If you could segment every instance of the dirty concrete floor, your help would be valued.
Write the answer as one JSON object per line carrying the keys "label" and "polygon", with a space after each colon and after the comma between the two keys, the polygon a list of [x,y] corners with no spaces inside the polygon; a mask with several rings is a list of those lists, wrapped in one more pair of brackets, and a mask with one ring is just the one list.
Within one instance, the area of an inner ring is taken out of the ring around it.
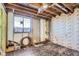
{"label": "dirty concrete floor", "polygon": [[48,43],[38,47],[33,47],[33,46],[22,49],[19,50],[14,52],[7,53],[7,56],[79,56],[79,52],[74,50],[70,49],[67,48],[53,43],[50,42]]}

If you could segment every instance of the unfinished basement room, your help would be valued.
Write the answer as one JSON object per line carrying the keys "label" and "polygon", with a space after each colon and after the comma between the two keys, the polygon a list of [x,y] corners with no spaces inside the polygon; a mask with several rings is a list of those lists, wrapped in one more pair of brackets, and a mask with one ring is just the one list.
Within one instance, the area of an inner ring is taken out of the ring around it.
{"label": "unfinished basement room", "polygon": [[0,56],[79,56],[79,3],[0,3]]}

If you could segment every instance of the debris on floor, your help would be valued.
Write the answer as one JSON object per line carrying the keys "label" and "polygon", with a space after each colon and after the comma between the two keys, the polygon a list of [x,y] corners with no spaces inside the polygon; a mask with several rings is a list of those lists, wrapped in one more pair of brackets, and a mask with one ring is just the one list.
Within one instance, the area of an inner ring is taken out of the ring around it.
{"label": "debris on floor", "polygon": [[40,46],[36,47],[30,46],[32,47],[29,47],[16,51],[8,53],[7,52],[7,56],[79,56],[79,51],[74,50],[70,49],[67,48],[53,43],[49,42],[47,44]]}

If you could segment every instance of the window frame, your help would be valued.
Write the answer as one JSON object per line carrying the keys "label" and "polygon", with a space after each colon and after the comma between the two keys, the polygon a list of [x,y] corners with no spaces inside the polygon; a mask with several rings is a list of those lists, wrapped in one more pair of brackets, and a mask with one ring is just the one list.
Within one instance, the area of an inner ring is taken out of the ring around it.
{"label": "window frame", "polygon": [[[13,32],[16,33],[29,33],[32,32],[32,18],[30,17],[25,16],[16,14],[14,14],[13,19]],[[15,21],[14,17],[22,17],[23,19],[23,31],[21,32],[17,31],[17,32],[15,30],[15,26],[14,28]],[[24,18],[31,20],[30,21],[30,30],[25,32],[24,29]]]}

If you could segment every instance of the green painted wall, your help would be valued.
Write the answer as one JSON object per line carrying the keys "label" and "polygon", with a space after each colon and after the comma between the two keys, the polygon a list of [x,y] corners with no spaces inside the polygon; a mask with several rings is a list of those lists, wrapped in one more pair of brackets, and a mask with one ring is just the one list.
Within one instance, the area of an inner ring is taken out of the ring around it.
{"label": "green painted wall", "polygon": [[6,15],[5,10],[3,4],[0,3],[0,52],[1,54],[0,55],[5,55],[5,51],[6,43]]}
{"label": "green painted wall", "polygon": [[2,9],[0,9],[0,49],[2,46]]}

